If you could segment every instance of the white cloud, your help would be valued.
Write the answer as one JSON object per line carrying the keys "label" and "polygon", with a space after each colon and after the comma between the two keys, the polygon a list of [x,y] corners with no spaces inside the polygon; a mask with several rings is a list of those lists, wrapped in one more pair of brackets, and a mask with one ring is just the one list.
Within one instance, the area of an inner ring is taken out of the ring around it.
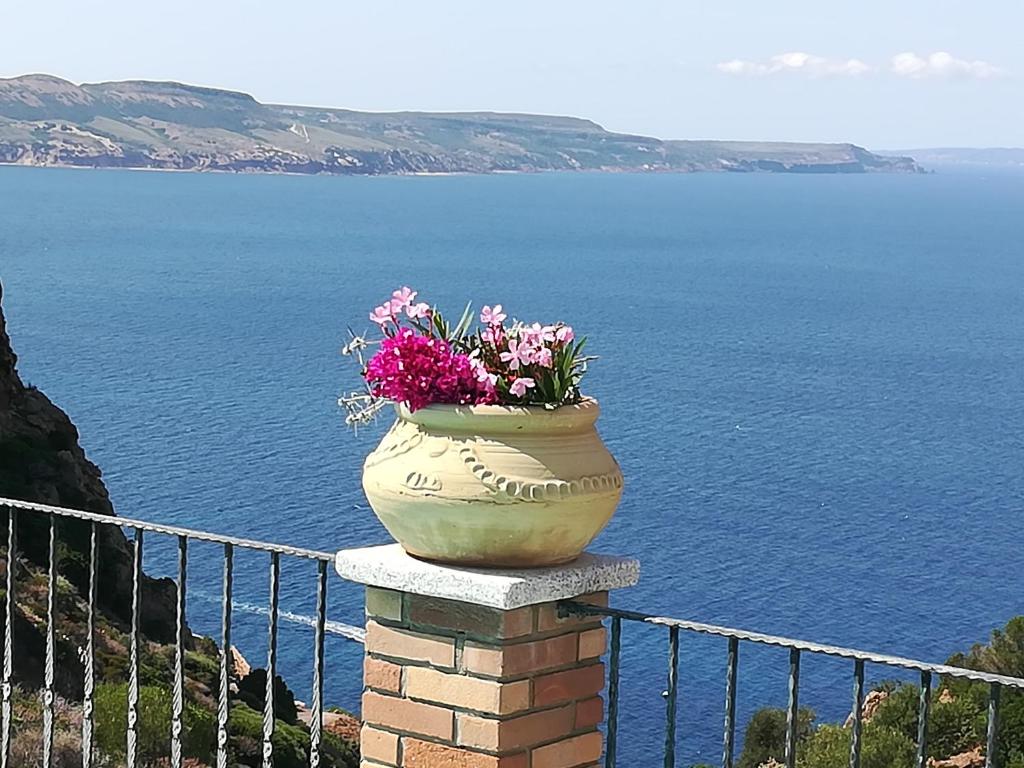
{"label": "white cloud", "polygon": [[858,76],[871,72],[875,69],[859,59],[831,59],[803,52],[787,52],[770,57],[764,61],[752,61],[736,59],[720,63],[716,66],[720,72],[733,75],[763,76],[787,73],[798,73],[813,77],[844,76]]}
{"label": "white cloud", "polygon": [[803,52],[785,52],[760,61],[735,59],[718,63],[717,69],[727,75],[760,77],[787,74],[796,74],[808,77],[854,77],[886,71],[894,76],[914,79],[955,77],[983,79],[998,77],[1006,74],[1005,70],[986,61],[959,59],[943,50],[923,56],[910,52],[900,53],[892,57],[887,68],[873,65],[856,58],[842,59],[825,57]]}
{"label": "white cloud", "polygon": [[959,59],[944,51],[938,51],[923,57],[911,52],[900,53],[892,58],[890,64],[890,71],[897,76],[918,79],[933,77],[964,77],[982,79],[997,77],[1006,73],[1003,69],[983,60],[971,60]]}

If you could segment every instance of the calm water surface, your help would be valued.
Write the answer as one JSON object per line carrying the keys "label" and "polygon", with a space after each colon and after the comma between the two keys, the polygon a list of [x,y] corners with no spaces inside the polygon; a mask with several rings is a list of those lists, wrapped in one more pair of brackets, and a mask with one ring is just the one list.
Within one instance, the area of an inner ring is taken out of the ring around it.
{"label": "calm water surface", "polygon": [[[345,329],[400,283],[457,312],[466,299],[502,303],[522,319],[570,320],[600,355],[586,386],[603,404],[601,432],[624,469],[628,486],[619,513],[595,546],[642,559],[643,583],[614,597],[621,606],[938,660],[979,640],[1024,608],[1024,174],[842,177],[570,175],[379,179],[230,176],[0,168],[0,279],[23,376],[69,411],[121,514],[327,550],[387,541],[360,494],[358,469],[384,426],[353,437],[343,426],[334,399],[354,381],[338,351]],[[664,632],[627,626],[624,649],[622,751],[635,766],[660,753],[666,649]],[[720,640],[683,637],[680,739],[686,763],[718,757],[726,646]],[[253,554],[238,561],[238,644],[254,663],[265,656],[266,562]],[[756,706],[785,702],[786,652],[744,648],[739,697],[744,720]],[[813,658],[804,661],[802,701],[833,720],[849,707],[849,668]],[[197,546],[190,563],[191,619],[199,631],[217,632],[220,552]],[[342,638],[328,639],[328,703],[357,706],[360,650]],[[280,640],[284,672],[300,697],[308,697],[311,629],[287,621]],[[316,581],[308,565],[285,563],[283,605],[300,616],[312,610]],[[360,590],[332,579],[330,619],[360,623]],[[146,567],[171,574],[174,544],[153,539]]]}

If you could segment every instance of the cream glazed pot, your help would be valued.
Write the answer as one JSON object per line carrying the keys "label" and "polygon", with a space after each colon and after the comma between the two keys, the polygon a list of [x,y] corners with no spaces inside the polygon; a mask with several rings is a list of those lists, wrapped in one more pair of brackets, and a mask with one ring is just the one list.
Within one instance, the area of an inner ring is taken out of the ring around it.
{"label": "cream glazed pot", "polygon": [[412,555],[441,562],[490,567],[534,567],[573,561],[608,523],[620,500],[623,484],[622,472],[594,428],[601,409],[596,401],[588,398],[579,404],[549,409],[540,406],[456,405],[431,405],[411,413],[405,405],[397,405],[398,419],[365,462],[362,481],[370,505],[389,533]]}

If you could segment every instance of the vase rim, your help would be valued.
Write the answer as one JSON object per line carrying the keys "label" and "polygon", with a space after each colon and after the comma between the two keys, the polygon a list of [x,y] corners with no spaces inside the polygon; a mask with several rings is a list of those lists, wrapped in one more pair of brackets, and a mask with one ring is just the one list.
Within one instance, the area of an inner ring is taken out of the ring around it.
{"label": "vase rim", "polygon": [[403,403],[395,404],[398,415],[402,420],[428,427],[458,431],[526,431],[537,432],[570,430],[574,428],[585,428],[594,424],[600,414],[600,406],[595,398],[585,397],[578,403],[549,408],[542,405],[507,405],[485,404],[480,405],[432,404],[413,412]]}

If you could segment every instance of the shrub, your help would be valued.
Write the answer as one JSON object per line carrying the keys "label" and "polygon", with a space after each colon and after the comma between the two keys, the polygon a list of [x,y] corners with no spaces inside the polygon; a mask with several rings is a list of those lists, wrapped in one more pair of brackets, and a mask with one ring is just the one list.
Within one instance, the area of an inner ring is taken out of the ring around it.
{"label": "shrub", "polygon": [[[911,768],[915,765],[916,749],[914,742],[902,733],[889,727],[879,726],[873,720],[864,726],[861,756],[861,768]],[[823,725],[806,738],[798,751],[798,767],[803,768],[848,768],[850,759],[851,731],[838,725]]]}
{"label": "shrub", "polygon": [[[145,686],[140,689],[138,734],[139,754],[143,762],[150,762],[170,756],[171,713],[172,695],[167,688],[156,686]],[[95,689],[95,745],[103,754],[116,758],[124,758],[126,751],[127,714],[127,685],[122,683],[102,683]],[[185,756],[208,762],[216,752],[216,727],[213,713],[187,701],[183,713],[183,751]]]}
{"label": "shrub", "polygon": [[[262,763],[262,741],[263,725],[262,714],[239,702],[232,705],[229,717],[230,753],[232,764],[252,768],[258,768]],[[276,768],[306,768],[309,763],[310,736],[304,726],[288,724],[276,719],[272,742],[274,749],[274,763]],[[324,734],[321,746],[322,765],[326,768],[359,768],[359,755],[355,748],[330,732]]]}
{"label": "shrub", "polygon": [[[757,768],[770,760],[784,761],[787,715],[784,710],[776,708],[764,708],[754,713],[745,731],[743,750],[736,768]],[[798,741],[806,738],[811,732],[815,714],[812,710],[803,707],[799,712],[797,726],[797,735]]]}
{"label": "shrub", "polygon": [[[10,747],[10,765],[15,766],[42,766],[42,717],[41,694],[32,693],[16,690],[14,700],[12,739]],[[59,697],[54,701],[55,729],[53,747],[53,768],[78,768],[82,765],[81,734],[82,715],[80,707]]]}

